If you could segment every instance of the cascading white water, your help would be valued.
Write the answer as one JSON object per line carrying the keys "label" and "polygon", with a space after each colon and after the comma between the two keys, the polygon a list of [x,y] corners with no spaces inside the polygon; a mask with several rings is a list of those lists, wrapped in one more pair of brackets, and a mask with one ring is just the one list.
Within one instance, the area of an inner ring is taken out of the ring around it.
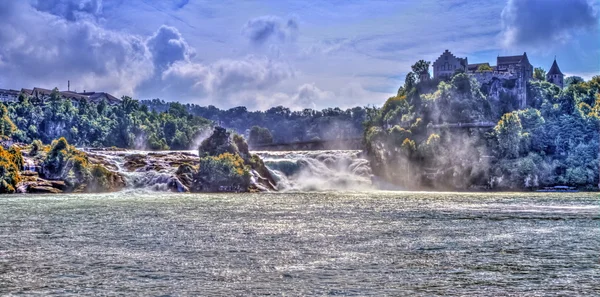
{"label": "cascading white water", "polygon": [[283,190],[315,191],[330,190],[355,190],[370,189],[372,185],[371,180],[371,170],[368,161],[361,157],[361,151],[352,150],[348,151],[328,150],[330,151],[310,151],[254,152],[262,158],[274,177],[278,180],[278,189]]}
{"label": "cascading white water", "polygon": [[[172,183],[176,177],[175,173],[178,167],[170,164],[162,158],[157,157],[157,155],[172,155],[174,158],[176,154],[188,156],[193,155],[192,152],[153,152],[132,150],[130,151],[96,151],[88,152],[91,156],[95,156],[102,159],[115,171],[122,175],[128,188],[142,188],[157,191],[165,191],[169,190],[169,183]],[[146,164],[133,170],[128,170],[126,167],[127,158],[136,155],[145,160]]]}
{"label": "cascading white water", "polygon": [[[354,190],[371,189],[371,170],[368,161],[361,156],[361,151],[352,150],[346,151],[331,150],[327,151],[283,151],[279,152],[269,151],[263,151],[251,152],[257,154],[264,160],[265,164],[277,182],[277,188],[282,191],[315,191],[338,190]],[[136,151],[89,151],[90,155],[103,160],[111,169],[121,174],[129,188],[144,188],[158,191],[169,190],[168,184],[177,178],[175,174],[177,167],[172,165],[173,161],[185,158],[192,160],[197,157],[197,151],[168,151],[158,152]],[[146,164],[133,170],[127,169],[126,162],[132,155],[138,155]],[[253,171],[253,179],[260,178],[258,173]]]}

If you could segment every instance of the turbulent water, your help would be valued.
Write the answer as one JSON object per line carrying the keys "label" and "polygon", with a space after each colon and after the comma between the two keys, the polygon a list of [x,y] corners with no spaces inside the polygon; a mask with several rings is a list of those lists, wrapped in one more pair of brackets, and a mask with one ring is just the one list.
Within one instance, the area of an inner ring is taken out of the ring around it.
{"label": "turbulent water", "polygon": [[489,296],[508,295],[531,296],[588,296],[600,294],[600,208],[597,195],[580,193],[564,194],[492,194],[377,192],[238,194],[183,194],[127,191],[113,194],[41,196],[17,195],[0,196],[0,295],[179,296],[297,296],[316,295],[357,296],[456,295]]}
{"label": "turbulent water", "polygon": [[[355,150],[331,150],[327,151],[261,152],[251,152],[258,154],[264,161],[278,183],[278,190],[283,191],[328,190],[363,190],[371,188],[371,171],[368,161],[362,157],[361,151]],[[122,174],[125,178],[129,188],[150,188],[154,190],[168,190],[167,183],[174,176],[178,166],[171,166],[168,161],[163,160],[155,155],[169,155],[174,156],[171,160],[192,155],[197,156],[198,151],[179,151],[153,152],[129,150],[131,151],[92,151],[88,153],[100,156],[112,165],[112,169]],[[126,170],[124,163],[126,155],[143,155],[153,164],[137,169],[133,172]]]}
{"label": "turbulent water", "polygon": [[361,151],[333,151],[281,152],[255,152],[264,160],[265,164],[271,171],[278,181],[280,190],[362,190],[371,188],[371,171],[368,161],[361,156]]}

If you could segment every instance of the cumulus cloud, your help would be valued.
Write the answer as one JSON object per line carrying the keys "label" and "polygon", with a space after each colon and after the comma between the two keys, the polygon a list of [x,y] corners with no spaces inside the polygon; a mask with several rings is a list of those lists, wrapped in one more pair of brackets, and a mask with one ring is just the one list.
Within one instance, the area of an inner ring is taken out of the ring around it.
{"label": "cumulus cloud", "polygon": [[324,91],[320,89],[313,83],[311,84],[307,84],[301,85],[298,89],[297,93],[293,96],[292,101],[292,107],[303,108],[316,108],[318,102],[327,100],[335,96],[332,92]]}
{"label": "cumulus cloud", "polygon": [[508,47],[524,45],[525,46],[546,46],[553,43],[563,43],[569,39],[573,33],[579,30],[593,30],[597,29],[599,15],[596,9],[590,1],[586,0],[509,0],[502,12],[502,36],[504,45]]}
{"label": "cumulus cloud", "polygon": [[162,25],[156,32],[156,33],[147,40],[147,45],[153,57],[155,66],[160,70],[164,70],[170,66],[175,62],[184,60],[187,61],[195,55],[195,51],[191,48],[176,28]]}
{"label": "cumulus cloud", "polygon": [[243,28],[242,32],[253,44],[258,45],[264,44],[268,41],[285,42],[295,40],[298,32],[298,23],[293,19],[289,19],[286,21],[276,16],[260,16],[262,17],[255,18],[248,21]]}
{"label": "cumulus cloud", "polygon": [[317,109],[329,105],[325,102],[337,97],[335,93],[328,91],[322,90],[313,83],[306,83],[301,85],[293,92],[289,94],[287,93],[278,92],[267,94],[259,94],[251,100],[255,102],[253,105],[260,109],[267,109],[276,106],[284,106],[294,110],[301,110],[307,108]]}
{"label": "cumulus cloud", "polygon": [[162,74],[162,79],[170,86],[184,87],[186,85],[206,94],[219,95],[225,95],[237,92],[251,90],[263,90],[276,85],[280,82],[288,78],[293,76],[293,70],[286,64],[277,62],[264,58],[253,57],[252,55],[240,60],[233,60],[227,59],[221,60],[206,66],[201,64],[189,62],[178,62],[174,64]]}
{"label": "cumulus cloud", "polygon": [[266,90],[295,75],[292,69],[288,64],[262,57],[246,56],[239,59],[223,59],[208,63],[194,62],[196,52],[186,41],[176,28],[162,25],[151,35],[147,37],[105,29],[95,19],[72,17],[69,11],[83,11],[90,13],[101,10],[101,2],[92,0],[70,1],[51,0],[58,5],[64,4],[62,8],[54,8],[38,3],[11,1],[0,1],[0,73],[9,74],[0,76],[0,87],[29,88],[36,86],[49,88],[58,87],[63,90],[70,79],[73,90],[100,90],[110,92],[117,96],[128,95],[140,98],[154,98],[159,97],[169,100],[180,100],[189,101],[195,98],[197,103],[219,103],[226,107],[228,99],[255,97],[257,91]]}
{"label": "cumulus cloud", "polygon": [[0,72],[11,74],[4,76],[5,84],[32,87],[31,82],[47,87],[64,86],[67,80],[73,81],[75,86],[91,89],[91,88],[106,89],[124,94],[132,94],[135,85],[151,76],[152,72],[151,56],[147,49],[143,39],[133,35],[116,33],[101,28],[94,23],[86,20],[74,22],[37,9],[31,6],[25,1],[0,1],[0,52],[5,62],[0,67]]}

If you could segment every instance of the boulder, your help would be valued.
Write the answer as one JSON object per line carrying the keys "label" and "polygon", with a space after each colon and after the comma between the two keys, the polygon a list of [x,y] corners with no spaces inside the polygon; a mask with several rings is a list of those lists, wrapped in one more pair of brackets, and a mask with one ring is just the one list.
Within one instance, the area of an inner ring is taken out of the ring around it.
{"label": "boulder", "polygon": [[56,194],[63,193],[63,191],[56,188],[50,186],[36,185],[30,185],[27,189],[28,194],[29,193],[44,194]]}

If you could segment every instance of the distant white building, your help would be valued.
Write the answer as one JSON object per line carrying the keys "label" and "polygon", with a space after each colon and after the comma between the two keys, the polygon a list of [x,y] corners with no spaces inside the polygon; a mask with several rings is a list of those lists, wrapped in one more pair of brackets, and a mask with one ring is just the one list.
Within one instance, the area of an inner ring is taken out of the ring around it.
{"label": "distant white building", "polygon": [[0,89],[0,102],[16,102],[20,93],[20,92],[16,90],[12,90]]}

